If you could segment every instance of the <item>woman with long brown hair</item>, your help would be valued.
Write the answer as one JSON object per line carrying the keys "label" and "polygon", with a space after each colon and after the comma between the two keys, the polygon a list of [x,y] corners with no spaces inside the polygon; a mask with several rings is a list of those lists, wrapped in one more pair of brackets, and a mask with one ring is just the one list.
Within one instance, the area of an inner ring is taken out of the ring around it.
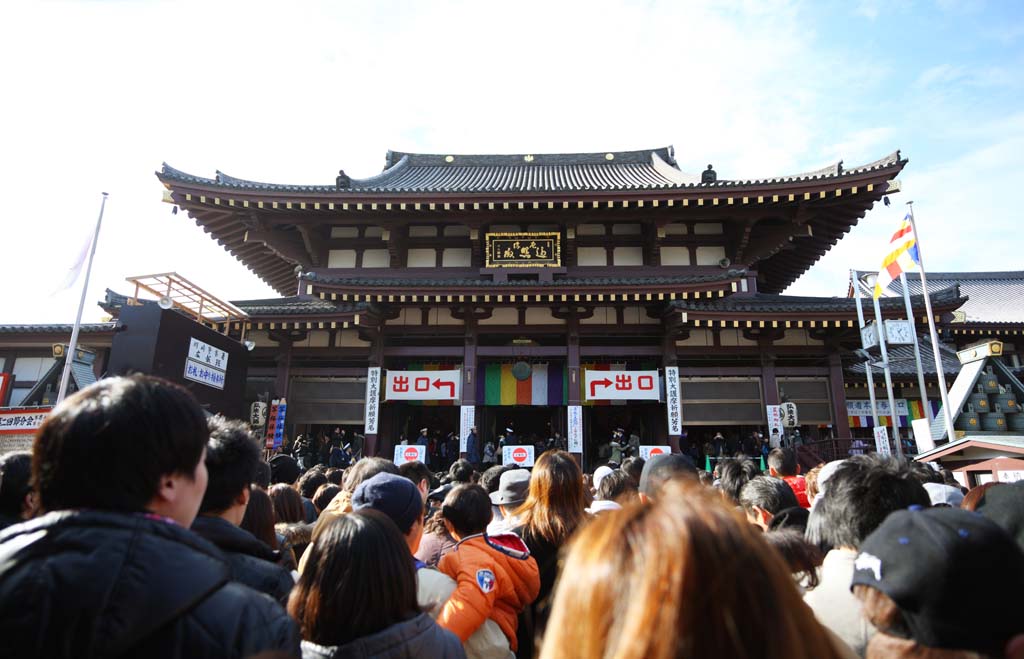
{"label": "woman with long brown hair", "polygon": [[440,628],[428,614],[421,612],[418,606],[415,568],[405,538],[391,519],[379,511],[364,509],[328,520],[313,544],[304,570],[290,597],[288,611],[298,624],[302,635],[302,650],[304,659],[371,656],[456,658],[466,656],[457,636]]}
{"label": "woman with long brown hair", "polygon": [[564,450],[546,451],[537,460],[532,470],[527,499],[514,513],[521,525],[512,531],[522,538],[539,566],[541,584],[538,598],[521,616],[518,632],[519,642],[519,658],[526,659],[533,656],[535,638],[543,634],[546,623],[550,597],[558,571],[558,553],[575,531],[588,517],[585,510],[587,505],[582,472],[572,456]]}
{"label": "woman with long brown hair", "polygon": [[694,485],[670,483],[653,504],[631,504],[622,510],[606,513],[580,531],[571,543],[554,600],[541,658],[572,657],[632,659],[706,658],[831,659],[853,654],[825,630],[803,602],[783,560],[766,544],[759,531],[721,501],[721,497]]}

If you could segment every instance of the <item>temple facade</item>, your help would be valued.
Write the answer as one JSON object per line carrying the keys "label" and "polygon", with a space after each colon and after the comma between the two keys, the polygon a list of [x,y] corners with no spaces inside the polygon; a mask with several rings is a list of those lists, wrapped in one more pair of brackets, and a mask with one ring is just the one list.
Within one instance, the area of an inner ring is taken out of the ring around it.
{"label": "temple facade", "polygon": [[[331,185],[264,184],[219,173],[211,179],[165,166],[157,173],[167,202],[178,208],[282,297],[234,302],[248,317],[217,325],[217,330],[254,343],[247,370],[247,400],[286,398],[290,434],[342,426],[366,433],[365,453],[390,455],[394,444],[415,438],[420,428],[463,434],[471,421],[486,442],[512,430],[521,443],[554,435],[577,437],[568,446],[589,464],[616,427],[646,444],[685,449],[718,433],[737,438],[767,427],[766,407],[786,401],[798,404],[800,429],[807,439],[852,437],[847,391],[859,383],[851,350],[860,344],[854,299],[787,296],[780,294],[845,235],[876,202],[899,189],[896,177],[907,163],[897,152],[864,166],[846,168],[841,162],[807,174],[732,181],[709,168],[695,176],[681,171],[671,147],[651,150],[578,154],[465,155],[388,152],[382,173],[362,180],[340,172]],[[953,284],[932,290],[934,313],[949,328],[965,299]],[[887,319],[906,316],[902,298],[883,298],[881,308]],[[94,326],[85,337],[108,345],[113,326]],[[114,317],[126,298],[111,292],[104,304]],[[912,301],[915,317],[925,319],[919,294]],[[46,343],[38,327],[33,345]]]}

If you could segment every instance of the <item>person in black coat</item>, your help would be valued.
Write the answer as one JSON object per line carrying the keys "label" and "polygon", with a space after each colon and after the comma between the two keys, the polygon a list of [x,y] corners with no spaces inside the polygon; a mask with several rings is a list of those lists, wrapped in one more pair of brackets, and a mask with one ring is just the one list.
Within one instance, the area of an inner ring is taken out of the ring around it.
{"label": "person in black coat", "polygon": [[208,484],[200,509],[200,514],[192,524],[192,530],[218,547],[225,555],[230,565],[233,580],[269,595],[285,606],[294,582],[289,571],[279,565],[279,554],[240,526],[250,498],[251,483],[260,460],[259,448],[246,425],[238,421],[230,421],[218,415],[207,419],[211,434],[207,447],[205,462],[208,473]]}
{"label": "person in black coat", "polygon": [[472,426],[466,440],[466,459],[470,461],[475,468],[479,469],[482,459],[481,447],[477,432],[477,426]]}
{"label": "person in black coat", "polygon": [[186,389],[151,376],[106,378],[70,397],[56,408],[36,434],[33,453],[33,477],[43,517],[12,526],[0,535],[0,656],[71,657],[130,656],[163,657],[243,657],[267,651],[295,655],[299,652],[299,637],[295,624],[274,599],[231,580],[231,568],[220,550],[189,530],[206,490],[207,472],[203,458],[209,432],[202,408]]}

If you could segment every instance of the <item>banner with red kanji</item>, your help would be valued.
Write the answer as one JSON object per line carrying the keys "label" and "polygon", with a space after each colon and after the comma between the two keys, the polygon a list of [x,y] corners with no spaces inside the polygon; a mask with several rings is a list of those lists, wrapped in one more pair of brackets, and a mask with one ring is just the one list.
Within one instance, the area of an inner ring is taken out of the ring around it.
{"label": "banner with red kanji", "polygon": [[584,392],[585,400],[640,400],[645,399],[660,400],[659,374],[658,370],[640,371],[601,371],[589,369],[585,371]]}
{"label": "banner with red kanji", "polygon": [[387,372],[385,394],[387,400],[459,400],[461,395],[461,370],[411,371],[396,371],[390,370]]}

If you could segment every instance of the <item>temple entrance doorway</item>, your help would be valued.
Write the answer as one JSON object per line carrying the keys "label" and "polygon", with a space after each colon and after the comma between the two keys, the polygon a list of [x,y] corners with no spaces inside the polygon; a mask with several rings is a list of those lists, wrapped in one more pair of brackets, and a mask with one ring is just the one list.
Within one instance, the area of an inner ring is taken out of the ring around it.
{"label": "temple entrance doorway", "polygon": [[476,415],[477,425],[483,442],[493,441],[497,449],[499,436],[508,435],[507,428],[512,428],[518,444],[536,445],[539,440],[544,446],[555,431],[565,437],[565,406],[523,406],[478,406]]}
{"label": "temple entrance doorway", "polygon": [[[624,405],[585,405],[583,411],[584,428],[583,467],[585,471],[591,472],[599,466],[607,463],[611,455],[609,444],[614,430],[621,427],[624,431],[624,439],[628,442],[631,435],[636,435],[641,445],[656,444],[668,444],[665,432],[664,405],[655,401],[647,403],[641,402],[630,402]],[[627,455],[624,449],[623,458]]]}

